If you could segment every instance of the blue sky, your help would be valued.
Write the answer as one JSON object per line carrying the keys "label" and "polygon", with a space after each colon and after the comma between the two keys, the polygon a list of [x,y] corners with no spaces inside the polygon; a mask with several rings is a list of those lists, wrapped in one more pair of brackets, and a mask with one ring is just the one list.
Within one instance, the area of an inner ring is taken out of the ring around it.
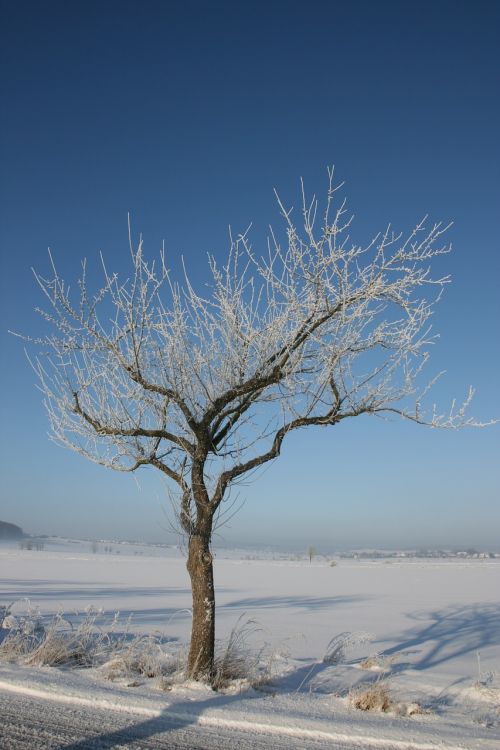
{"label": "blue sky", "polygon": [[[499,72],[498,38],[500,7],[497,2],[309,2],[105,2],[27,2],[3,3],[1,235],[2,261],[2,489],[0,517],[33,532],[169,540],[165,487],[151,469],[134,480],[91,464],[48,441],[46,417],[20,342],[7,334],[8,329],[35,333],[41,326],[33,310],[41,302],[29,268],[46,271],[48,245],[67,280],[76,280],[81,257],[93,262],[101,250],[110,268],[125,269],[127,258],[127,211],[152,256],[164,240],[174,269],[182,253],[197,282],[203,283],[206,252],[225,257],[229,224],[240,231],[253,221],[255,247],[265,238],[268,223],[280,224],[272,190],[275,186],[286,202],[297,203],[300,176],[318,194],[326,185],[326,165],[334,163],[356,217],[352,234],[361,244],[390,221],[399,229],[410,228],[423,214],[455,223],[449,235],[455,250],[440,265],[453,276],[433,323],[441,335],[428,374],[447,369],[434,397],[444,407],[472,384],[478,389],[472,412],[482,419],[500,416],[499,371]],[[244,506],[218,539],[322,547],[392,545],[499,545],[500,427],[451,433],[432,431],[402,422],[356,419],[338,428],[298,433],[284,448],[281,458],[239,493]]]}

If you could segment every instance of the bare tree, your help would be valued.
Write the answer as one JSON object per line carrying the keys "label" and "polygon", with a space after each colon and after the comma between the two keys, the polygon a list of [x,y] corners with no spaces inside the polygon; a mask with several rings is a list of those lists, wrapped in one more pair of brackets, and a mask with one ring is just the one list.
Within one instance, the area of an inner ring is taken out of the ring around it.
{"label": "bare tree", "polygon": [[213,671],[215,606],[211,541],[215,518],[231,486],[279,455],[287,435],[303,427],[339,425],[345,419],[366,415],[396,414],[420,424],[450,428],[474,423],[464,415],[472,394],[446,415],[425,411],[422,402],[431,384],[418,385],[432,339],[428,320],[448,278],[432,278],[428,262],[450,249],[441,242],[447,227],[439,223],[426,228],[423,221],[405,236],[387,229],[362,248],[349,239],[345,200],[336,204],[332,170],[322,215],[314,198],[309,203],[302,188],[302,229],[298,229],[291,214],[277,198],[286,229],[282,239],[272,231],[264,257],[253,252],[247,233],[232,239],[227,263],[220,267],[210,255],[211,287],[205,296],[195,290],[186,274],[182,284],[173,281],[162,251],[158,265],[145,260],[141,239],[136,248],[130,243],[133,274],[123,282],[103,266],[103,286],[91,294],[84,261],[76,300],[52,263],[52,277],[35,276],[49,304],[41,313],[51,330],[39,343],[45,349],[32,361],[43,391],[54,440],[109,468],[130,473],[149,465],[163,472],[178,490],[178,519],[188,538],[188,569],[192,586],[192,633],[188,664],[190,677],[210,680]]}

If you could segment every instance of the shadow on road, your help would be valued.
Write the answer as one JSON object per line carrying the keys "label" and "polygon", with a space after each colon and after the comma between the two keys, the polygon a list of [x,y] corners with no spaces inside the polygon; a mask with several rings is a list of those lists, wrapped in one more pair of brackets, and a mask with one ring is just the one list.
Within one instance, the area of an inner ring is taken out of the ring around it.
{"label": "shadow on road", "polygon": [[[166,707],[160,716],[145,719],[121,728],[95,736],[89,736],[81,740],[62,746],[57,750],[108,750],[118,745],[123,746],[135,742],[149,740],[155,736],[161,734],[172,733],[196,725],[200,717],[209,709],[214,707],[221,708],[236,703],[241,700],[241,696],[223,696],[214,693],[213,697],[202,700],[180,702]],[[205,727],[200,727],[200,742],[203,742],[201,733],[206,731]],[[256,699],[261,697],[255,694]],[[246,698],[252,697],[246,694]],[[200,744],[199,748],[205,747]]]}

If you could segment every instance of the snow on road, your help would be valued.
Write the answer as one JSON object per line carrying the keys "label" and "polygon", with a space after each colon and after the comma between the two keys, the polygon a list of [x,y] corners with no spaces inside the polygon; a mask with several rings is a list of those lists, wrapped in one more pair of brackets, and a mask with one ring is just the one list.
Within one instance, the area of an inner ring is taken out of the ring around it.
{"label": "snow on road", "polygon": [[[143,701],[138,705],[128,696],[128,701],[110,699],[111,695],[104,695],[99,686],[93,685],[92,693],[86,692],[91,686],[83,680],[79,692],[75,688],[75,679],[69,692],[65,678],[52,673],[49,690],[47,683],[34,687],[36,675],[32,672],[28,677],[32,684],[16,682],[16,678],[0,680],[0,736],[2,750],[18,750],[35,747],[39,750],[125,747],[132,748],[197,748],[231,750],[236,746],[243,750],[247,748],[320,750],[325,747],[331,750],[464,750],[469,747],[465,738],[460,742],[446,742],[442,737],[433,739],[405,737],[404,727],[385,726],[382,736],[377,722],[363,721],[358,727],[352,722],[325,720],[306,718],[300,709],[295,715],[272,710],[261,703],[259,713],[245,705],[244,698],[238,708],[227,706],[223,709],[217,708],[217,700],[207,692],[202,698],[169,702]],[[490,748],[489,741],[475,737],[475,748]]]}
{"label": "snow on road", "polygon": [[332,735],[328,735],[323,743],[318,733],[312,733],[312,738],[303,733],[296,737],[276,726],[274,733],[262,732],[250,723],[226,722],[185,713],[164,715],[152,709],[149,716],[141,715],[131,706],[129,710],[116,712],[110,707],[91,707],[87,704],[65,701],[62,707],[58,700],[50,702],[26,694],[13,696],[0,690],[0,710],[2,718],[0,725],[0,737],[2,750],[25,750],[30,747],[39,750],[76,750],[125,747],[129,749],[140,748],[196,750],[233,750],[236,745],[242,750],[272,748],[278,750],[290,750],[296,747],[305,749],[344,748],[346,744],[338,743]]}

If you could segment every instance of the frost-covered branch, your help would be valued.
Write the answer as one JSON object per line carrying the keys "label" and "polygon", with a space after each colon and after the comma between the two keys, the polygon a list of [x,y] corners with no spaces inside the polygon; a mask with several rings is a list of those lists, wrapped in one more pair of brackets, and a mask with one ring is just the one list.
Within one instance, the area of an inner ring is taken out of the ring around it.
{"label": "frost-covered branch", "polygon": [[51,278],[34,275],[48,305],[39,311],[49,328],[46,336],[34,342],[41,351],[32,361],[48,411],[53,439],[104,465],[123,471],[133,471],[150,464],[175,481],[180,491],[181,526],[191,535],[201,517],[212,516],[231,484],[279,454],[286,435],[301,427],[336,424],[353,416],[393,414],[434,427],[454,428],[481,424],[466,415],[472,393],[446,415],[425,405],[432,381],[421,381],[434,337],[429,321],[449,277],[431,275],[431,260],[451,250],[442,238],[449,226],[421,221],[405,235],[388,227],[363,247],[351,240],[352,217],[347,214],[345,200],[338,201],[331,170],[325,205],[309,199],[302,185],[301,228],[295,223],[294,212],[277,199],[286,229],[281,235],[271,229],[267,252],[260,256],[251,246],[248,232],[232,239],[227,261],[221,266],[209,255],[210,284],[204,295],[197,292],[186,273],[182,284],[172,280],[162,251],[158,264],[144,258],[142,240],[131,249],[132,275],[123,281],[102,263],[103,283],[94,293],[89,287],[87,266],[83,264],[76,299],[51,261]]}

